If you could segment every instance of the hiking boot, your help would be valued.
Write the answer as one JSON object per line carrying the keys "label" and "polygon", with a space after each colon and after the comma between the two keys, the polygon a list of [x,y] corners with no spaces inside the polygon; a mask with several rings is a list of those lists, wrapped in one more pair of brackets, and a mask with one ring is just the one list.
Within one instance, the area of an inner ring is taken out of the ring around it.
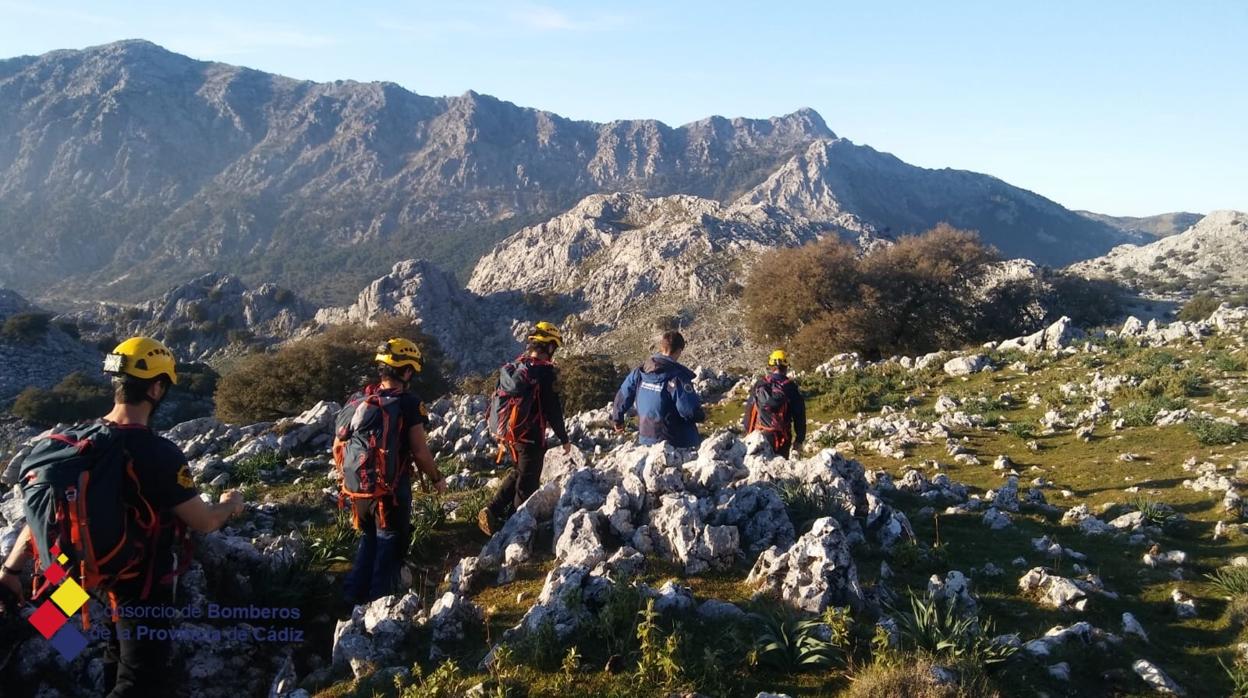
{"label": "hiking boot", "polygon": [[488,508],[483,508],[478,513],[477,520],[480,530],[488,536],[494,535],[499,529],[502,523],[499,518],[492,513]]}

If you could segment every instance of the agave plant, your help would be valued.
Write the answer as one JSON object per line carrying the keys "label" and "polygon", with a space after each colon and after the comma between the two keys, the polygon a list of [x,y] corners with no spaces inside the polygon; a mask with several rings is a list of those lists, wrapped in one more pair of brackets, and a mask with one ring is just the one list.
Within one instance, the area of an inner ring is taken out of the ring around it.
{"label": "agave plant", "polygon": [[799,620],[777,614],[763,619],[761,632],[755,640],[754,653],[760,663],[787,673],[794,673],[806,670],[827,668],[837,661],[837,648],[828,640],[820,636],[826,632],[826,627],[819,619]]}
{"label": "agave plant", "polygon": [[986,666],[998,664],[1006,661],[1016,653],[1017,647],[995,643],[992,639],[994,624],[990,619],[982,621],[974,614],[958,614],[953,600],[946,601],[922,598],[910,593],[910,611],[896,614],[902,643],[916,650],[953,659],[969,659]]}

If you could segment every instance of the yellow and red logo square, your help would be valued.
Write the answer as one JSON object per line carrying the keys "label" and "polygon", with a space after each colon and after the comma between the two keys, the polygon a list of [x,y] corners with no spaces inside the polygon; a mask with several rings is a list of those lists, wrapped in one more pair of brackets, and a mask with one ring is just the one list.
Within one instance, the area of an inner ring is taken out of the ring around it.
{"label": "yellow and red logo square", "polygon": [[68,619],[88,602],[89,596],[75,580],[68,576],[63,566],[69,558],[54,547],[52,551],[57,560],[42,571],[45,579],[56,587],[52,594],[41,603],[30,617],[29,622],[47,639],[66,661],[72,660],[87,646],[88,640],[78,629],[67,623]]}

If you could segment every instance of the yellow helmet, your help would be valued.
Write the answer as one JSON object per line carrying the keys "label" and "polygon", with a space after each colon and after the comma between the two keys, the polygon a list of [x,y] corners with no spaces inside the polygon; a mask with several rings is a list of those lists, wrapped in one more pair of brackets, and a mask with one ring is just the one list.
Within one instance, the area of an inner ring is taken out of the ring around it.
{"label": "yellow helmet", "polygon": [[422,368],[421,361],[422,356],[419,347],[412,341],[402,338],[391,338],[379,347],[375,359],[379,362],[397,368],[408,366],[419,372]]}
{"label": "yellow helmet", "polygon": [[769,355],[767,365],[770,367],[788,366],[788,360],[787,353],[782,349],[776,349]]}
{"label": "yellow helmet", "polygon": [[533,332],[528,337],[528,341],[544,343],[551,342],[555,343],[556,347],[562,347],[563,338],[559,329],[552,323],[545,321],[541,321],[536,324]]}
{"label": "yellow helmet", "polygon": [[142,379],[154,379],[164,375],[175,385],[177,381],[174,354],[160,342],[147,337],[132,337],[118,344],[111,353],[106,355],[104,363],[104,372],[115,375],[127,375]]}

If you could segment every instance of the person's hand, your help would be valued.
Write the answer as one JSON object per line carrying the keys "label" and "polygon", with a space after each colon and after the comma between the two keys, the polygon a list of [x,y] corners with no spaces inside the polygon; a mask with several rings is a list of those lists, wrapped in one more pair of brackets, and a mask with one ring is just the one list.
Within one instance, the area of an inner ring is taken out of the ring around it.
{"label": "person's hand", "polygon": [[625,427],[624,423],[615,423],[614,426],[614,432],[617,434],[623,434],[625,431]]}
{"label": "person's hand", "polygon": [[569,443],[564,443],[562,446],[562,451],[564,455],[569,455],[572,449],[572,445]]}
{"label": "person's hand", "polygon": [[444,477],[440,477],[440,478],[432,482],[433,490],[439,494],[446,494],[448,490],[446,481]]}
{"label": "person's hand", "polygon": [[10,573],[4,570],[0,570],[0,584],[13,594],[19,604],[24,600],[23,585],[19,575]]}
{"label": "person's hand", "polygon": [[241,492],[237,490],[230,490],[221,494],[219,501],[222,504],[227,504],[231,506],[231,515],[235,515],[241,513],[244,509],[244,498]]}

